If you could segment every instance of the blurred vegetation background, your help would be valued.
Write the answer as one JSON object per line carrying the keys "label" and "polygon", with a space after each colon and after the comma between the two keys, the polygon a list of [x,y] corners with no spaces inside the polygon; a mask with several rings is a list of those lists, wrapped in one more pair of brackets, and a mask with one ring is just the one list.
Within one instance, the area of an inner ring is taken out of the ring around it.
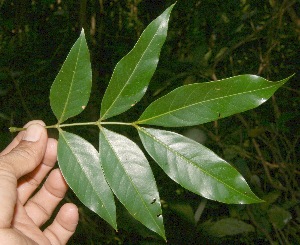
{"label": "blurred vegetation background", "polygon": [[[296,73],[296,75],[267,102],[257,109],[200,126],[175,130],[203,143],[237,168],[246,179],[253,190],[265,203],[254,205],[226,205],[205,199],[185,190],[165,176],[155,163],[151,162],[162,200],[164,220],[169,244],[300,244],[300,169],[299,162],[300,76],[299,72],[300,62],[300,0],[228,0],[178,0],[171,16],[168,38],[163,48],[159,64],[145,97],[127,113],[119,116],[116,120],[129,121],[135,120],[149,103],[180,85],[215,80],[242,74],[256,74],[274,82]],[[43,119],[47,125],[55,124],[55,118],[51,111],[49,103],[49,89],[71,47],[84,26],[90,50],[93,70],[93,88],[90,101],[85,111],[72,121],[96,121],[99,117],[100,103],[115,65],[134,45],[144,28],[175,1],[143,0],[0,0],[0,126],[1,130],[0,145],[1,150],[15,137],[7,131],[10,126],[21,126],[31,119]],[[118,232],[82,205],[70,190],[65,200],[76,203],[80,208],[80,222],[76,233],[68,244],[166,244],[160,238],[131,218],[124,208],[118,203]],[[71,129],[97,146],[97,128],[87,128]],[[131,129],[114,127],[114,129],[137,140],[137,134]],[[50,137],[57,137],[57,132],[49,130]]]}

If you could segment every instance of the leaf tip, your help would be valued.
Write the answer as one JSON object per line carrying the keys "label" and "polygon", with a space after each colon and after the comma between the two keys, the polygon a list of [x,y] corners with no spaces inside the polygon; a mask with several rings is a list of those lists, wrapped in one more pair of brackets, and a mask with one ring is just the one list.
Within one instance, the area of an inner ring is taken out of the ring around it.
{"label": "leaf tip", "polygon": [[279,83],[283,85],[284,84],[288,81],[297,74],[295,73],[286,78],[276,82]]}
{"label": "leaf tip", "polygon": [[264,203],[265,201],[256,196],[253,192],[249,193],[244,193],[247,195],[248,199],[247,201],[244,200],[239,202],[238,204],[255,204]]}
{"label": "leaf tip", "polygon": [[115,223],[113,224],[113,228],[117,234],[118,232],[117,223]]}
{"label": "leaf tip", "polygon": [[171,11],[170,12],[172,11],[174,7],[177,3],[177,1],[176,1],[167,9]]}
{"label": "leaf tip", "polygon": [[293,74],[286,78],[286,81],[290,80],[290,79],[296,75],[296,73],[293,73]]}
{"label": "leaf tip", "polygon": [[79,35],[85,36],[84,28],[81,29],[81,34]]}

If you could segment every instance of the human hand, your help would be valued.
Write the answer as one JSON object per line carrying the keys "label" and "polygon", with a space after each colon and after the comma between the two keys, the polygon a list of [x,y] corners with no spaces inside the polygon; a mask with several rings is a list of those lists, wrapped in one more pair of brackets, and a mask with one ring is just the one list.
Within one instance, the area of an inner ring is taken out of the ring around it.
{"label": "human hand", "polygon": [[63,205],[52,223],[43,232],[39,227],[43,225],[51,216],[58,203],[62,200],[67,190],[67,185],[59,169],[55,169],[51,172],[43,185],[34,196],[31,197],[32,193],[36,190],[45,177],[55,164],[57,157],[57,141],[48,137],[47,132],[42,121],[32,121],[25,125],[28,130],[20,132],[10,144],[0,154],[0,243],[5,245],[34,244],[50,245],[62,244],[66,244],[75,231],[78,221],[78,209],[74,204],[68,203]]}

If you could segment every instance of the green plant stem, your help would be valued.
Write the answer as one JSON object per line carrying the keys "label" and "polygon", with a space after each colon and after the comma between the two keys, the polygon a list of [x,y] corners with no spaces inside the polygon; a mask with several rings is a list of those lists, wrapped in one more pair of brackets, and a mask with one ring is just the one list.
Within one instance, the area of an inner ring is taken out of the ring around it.
{"label": "green plant stem", "polygon": [[44,127],[46,128],[60,128],[65,127],[80,126],[93,125],[97,125],[97,122],[82,122],[84,123],[79,123],[63,124],[59,125],[59,124],[47,126]]}
{"label": "green plant stem", "polygon": [[[103,122],[98,121],[94,122],[87,122],[79,123],[61,124],[57,124],[53,125],[45,126],[46,129],[55,128],[60,129],[58,128],[67,127],[79,126],[96,125],[94,126],[99,125],[97,126],[104,125],[122,125],[133,126],[134,124],[134,123],[116,122]],[[16,132],[18,132],[26,130],[26,128],[10,127],[9,130],[11,133]]]}
{"label": "green plant stem", "polygon": [[131,123],[119,122],[99,122],[100,125],[110,125],[108,124],[117,125],[122,125],[133,126],[134,124],[135,123]]}

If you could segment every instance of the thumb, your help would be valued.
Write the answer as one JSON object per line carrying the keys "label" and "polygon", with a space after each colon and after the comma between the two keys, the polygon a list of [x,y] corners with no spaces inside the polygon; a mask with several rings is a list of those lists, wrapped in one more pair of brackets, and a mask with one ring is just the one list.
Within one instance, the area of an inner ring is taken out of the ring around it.
{"label": "thumb", "polygon": [[47,142],[47,132],[45,128],[41,125],[37,124],[31,124],[27,129],[23,135],[23,137],[19,144],[8,153],[0,157],[0,228],[9,228],[12,220],[15,206],[17,199],[17,179],[35,169],[41,162],[45,153]]}
{"label": "thumb", "polygon": [[42,125],[38,124],[32,124],[27,127],[22,139],[18,145],[8,153],[5,155],[0,157],[0,168],[8,171],[15,175],[17,179],[21,177],[35,169],[41,162],[44,156],[46,149],[48,136],[46,129]]}

